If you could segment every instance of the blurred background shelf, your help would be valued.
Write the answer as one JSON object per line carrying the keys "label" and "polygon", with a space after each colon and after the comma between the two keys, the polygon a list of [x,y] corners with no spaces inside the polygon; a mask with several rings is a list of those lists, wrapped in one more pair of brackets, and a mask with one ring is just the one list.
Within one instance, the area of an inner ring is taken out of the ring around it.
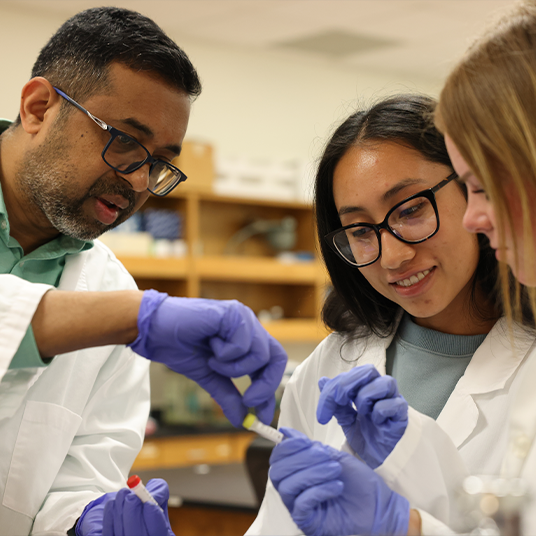
{"label": "blurred background shelf", "polygon": [[119,259],[134,278],[177,279],[184,279],[191,277],[216,281],[233,281],[266,282],[270,283],[314,285],[318,280],[323,281],[324,274],[322,266],[318,261],[287,263],[274,258],[256,257],[224,256],[204,256],[189,258],[161,258],[142,256],[137,257],[120,255]]}
{"label": "blurred background shelf", "polygon": [[189,271],[189,261],[185,258],[156,258],[144,256],[126,256],[120,255],[119,259],[123,264],[129,273],[136,279],[141,278],[170,279],[187,279]]}
{"label": "blurred background shelf", "polygon": [[246,450],[255,435],[249,432],[222,432],[217,434],[193,435],[147,438],[132,468],[133,473],[151,469],[168,469],[192,466],[201,464],[216,465],[240,463],[244,460]]}
{"label": "blurred background shelf", "polygon": [[[109,244],[141,289],[151,288],[179,297],[238,300],[252,309],[268,332],[282,343],[290,358],[285,377],[275,394],[278,403],[291,371],[328,334],[319,317],[327,286],[327,276],[317,253],[312,206],[305,202],[220,195],[211,191],[209,180],[199,180],[200,174],[185,162],[177,164],[191,178],[165,198],[151,197],[138,218],[144,224],[123,238],[119,229],[108,234]],[[172,499],[170,515],[174,529],[179,536],[190,534],[214,534],[215,525],[229,528],[217,534],[242,534],[252,522],[261,500],[267,478],[269,449],[260,449],[254,442],[255,434],[233,428],[215,402],[197,384],[157,363],[151,363],[152,430],[148,434],[132,469],[145,481],[159,476],[168,482]],[[155,234],[154,221],[164,222],[176,234]],[[249,385],[249,377],[232,380],[242,393]],[[198,170],[211,168],[205,163]],[[252,477],[252,462],[257,476]]]}
{"label": "blurred background shelf", "polygon": [[244,281],[261,283],[265,282],[270,283],[314,285],[323,275],[320,263],[312,261],[308,262],[285,263],[275,258],[227,256],[206,256],[195,258],[192,266],[200,278],[215,281]]}
{"label": "blurred background shelf", "polygon": [[[305,202],[220,195],[210,190],[210,179],[197,181],[195,166],[191,168],[184,162],[179,164],[193,180],[180,185],[166,198],[150,197],[140,216],[141,221],[161,215],[175,221],[176,234],[165,241],[149,235],[150,228],[124,237],[114,231],[104,236],[104,241],[110,245],[126,268],[133,275],[140,289],[153,288],[173,296],[198,297],[213,299],[237,299],[252,309],[273,336],[283,343],[307,342],[316,344],[327,334],[320,321],[320,313],[326,290],[327,277],[322,264],[318,258],[312,207]],[[211,168],[206,162],[198,166],[199,170]],[[129,246],[121,252],[121,240]],[[181,247],[177,250],[173,244],[178,242]]]}

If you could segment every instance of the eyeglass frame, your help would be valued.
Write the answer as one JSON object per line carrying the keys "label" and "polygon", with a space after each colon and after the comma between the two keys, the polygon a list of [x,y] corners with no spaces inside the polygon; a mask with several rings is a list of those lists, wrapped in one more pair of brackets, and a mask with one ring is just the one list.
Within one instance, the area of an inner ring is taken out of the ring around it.
{"label": "eyeglass frame", "polygon": [[[330,247],[340,258],[350,265],[354,267],[360,268],[368,266],[374,263],[381,257],[382,251],[382,246],[380,230],[384,229],[401,242],[409,244],[418,244],[430,239],[439,231],[440,225],[440,221],[435,194],[450,182],[459,176],[454,172],[433,187],[421,191],[408,197],[398,203],[389,210],[383,221],[379,224],[360,222],[347,225],[330,232],[324,236],[324,239]],[[398,236],[394,230],[390,228],[387,222],[391,214],[400,206],[418,197],[425,197],[431,204],[435,214],[437,223],[436,229],[433,233],[426,237],[418,240],[409,240]],[[355,227],[367,227],[373,229],[377,238],[378,244],[378,255],[373,261],[362,264],[353,263],[346,258],[338,249],[333,239],[335,235]]]}
{"label": "eyeglass frame", "polygon": [[[53,86],[54,90],[67,101],[84,113],[102,129],[110,133],[110,139],[106,144],[101,154],[103,161],[111,168],[123,174],[127,175],[136,171],[148,163],[150,164],[148,178],[154,166],[158,163],[162,163],[178,174],[178,180],[163,193],[157,193],[149,188],[146,189],[152,194],[159,197],[163,197],[169,194],[174,188],[187,179],[187,176],[177,167],[163,160],[155,159],[146,148],[146,147],[133,137],[128,134],[113,127],[95,116],[81,105],[57,87]],[[132,140],[146,152],[147,157],[136,165],[134,168],[127,171],[122,170],[110,164],[105,157],[106,152],[115,139],[120,136],[124,136]]]}

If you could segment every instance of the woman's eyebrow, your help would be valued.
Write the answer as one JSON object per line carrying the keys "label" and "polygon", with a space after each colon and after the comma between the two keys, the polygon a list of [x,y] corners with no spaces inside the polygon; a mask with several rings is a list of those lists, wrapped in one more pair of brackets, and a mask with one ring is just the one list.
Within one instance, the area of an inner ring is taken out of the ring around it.
{"label": "woman's eyebrow", "polygon": [[[423,179],[404,179],[385,192],[382,197],[382,201],[388,201],[398,193],[408,187],[415,184],[426,184],[427,181]],[[368,210],[364,207],[360,206],[342,206],[338,212],[339,217],[340,216],[351,213],[364,212]]]}
{"label": "woman's eyebrow", "polygon": [[383,194],[382,198],[384,201],[388,201],[398,193],[409,186],[416,184],[426,184],[427,181],[423,179],[412,179],[408,178],[398,183],[391,188]]}

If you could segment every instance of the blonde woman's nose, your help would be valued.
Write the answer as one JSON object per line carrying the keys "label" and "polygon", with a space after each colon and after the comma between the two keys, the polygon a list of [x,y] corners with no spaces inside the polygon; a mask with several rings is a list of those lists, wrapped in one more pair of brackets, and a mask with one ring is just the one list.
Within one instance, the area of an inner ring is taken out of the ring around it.
{"label": "blonde woman's nose", "polygon": [[491,231],[493,227],[490,210],[492,210],[489,202],[483,194],[474,194],[469,191],[466,210],[462,222],[465,229],[474,233],[485,233]]}

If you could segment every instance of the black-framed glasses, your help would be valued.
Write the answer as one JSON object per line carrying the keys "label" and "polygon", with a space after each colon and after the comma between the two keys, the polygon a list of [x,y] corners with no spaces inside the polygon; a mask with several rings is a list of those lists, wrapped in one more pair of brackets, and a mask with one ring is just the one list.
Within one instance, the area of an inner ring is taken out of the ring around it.
{"label": "black-framed glasses", "polygon": [[330,247],[345,261],[353,266],[362,267],[372,264],[381,257],[381,237],[380,230],[384,229],[399,240],[405,243],[414,244],[422,242],[434,236],[438,232],[440,223],[435,194],[450,182],[457,177],[457,173],[453,173],[435,186],[417,193],[400,202],[390,209],[385,218],[380,224],[364,223],[354,223],[343,227],[329,233],[324,237]]}
{"label": "black-framed glasses", "polygon": [[107,124],[92,114],[82,106],[58,88],[54,87],[55,91],[78,109],[83,112],[102,129],[109,132],[110,137],[101,154],[104,161],[111,168],[123,174],[129,174],[137,170],[146,164],[150,164],[148,191],[157,196],[164,196],[168,194],[181,182],[185,181],[187,177],[182,171],[168,162],[153,158],[147,149],[133,137]]}

